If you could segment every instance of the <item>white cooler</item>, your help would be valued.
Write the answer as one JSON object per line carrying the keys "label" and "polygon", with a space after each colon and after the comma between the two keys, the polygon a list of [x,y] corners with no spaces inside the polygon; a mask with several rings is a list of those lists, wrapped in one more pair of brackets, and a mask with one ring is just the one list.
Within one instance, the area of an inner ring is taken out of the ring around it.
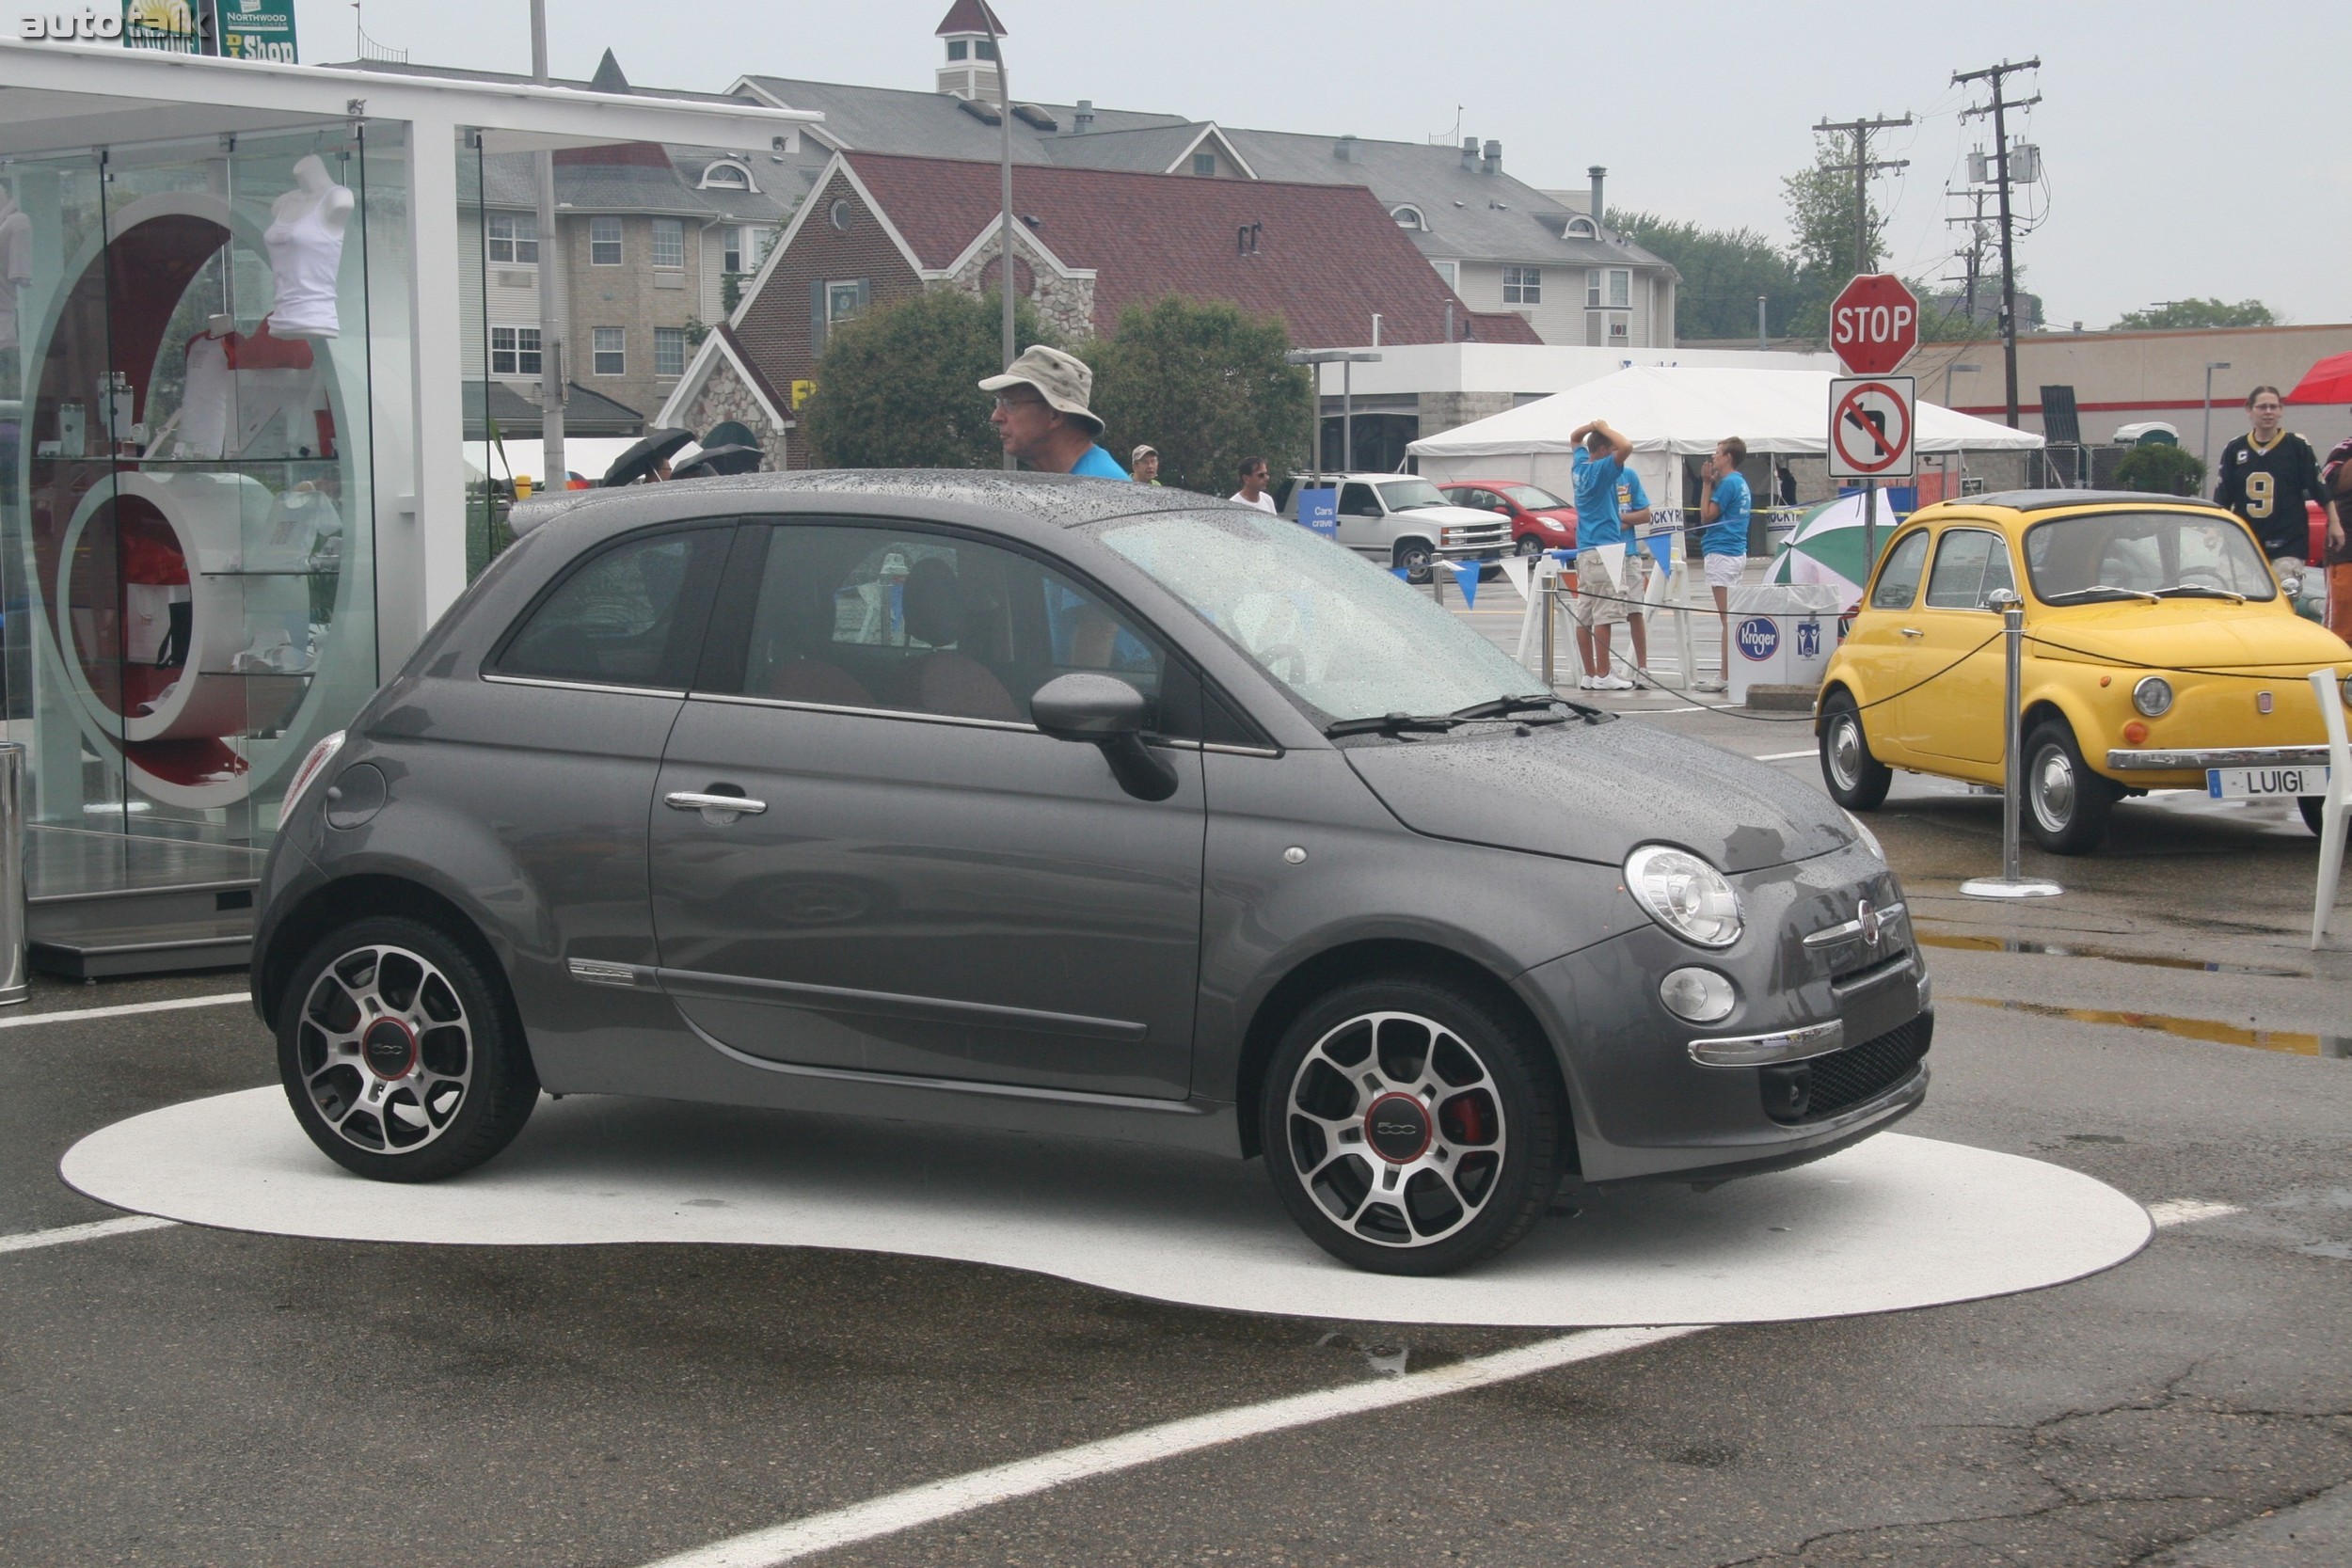
{"label": "white cooler", "polygon": [[1839,611],[1838,589],[1829,584],[1760,584],[1731,587],[1727,596],[1731,647],[1728,660],[1727,701],[1741,704],[1751,684],[1819,686],[1836,644]]}

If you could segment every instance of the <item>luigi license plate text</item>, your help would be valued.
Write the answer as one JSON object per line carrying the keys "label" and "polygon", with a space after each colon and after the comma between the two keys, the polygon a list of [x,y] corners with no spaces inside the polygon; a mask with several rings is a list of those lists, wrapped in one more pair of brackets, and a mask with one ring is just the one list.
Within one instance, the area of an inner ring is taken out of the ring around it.
{"label": "luigi license plate text", "polygon": [[2280,799],[2324,796],[2329,784],[2329,768],[2314,766],[2307,767],[2214,768],[2206,772],[2208,795],[2215,799]]}

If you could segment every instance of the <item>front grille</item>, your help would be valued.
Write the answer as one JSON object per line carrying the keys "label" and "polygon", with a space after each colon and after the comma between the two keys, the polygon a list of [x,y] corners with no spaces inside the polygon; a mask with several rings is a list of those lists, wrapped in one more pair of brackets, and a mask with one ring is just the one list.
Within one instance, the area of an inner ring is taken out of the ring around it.
{"label": "front grille", "polygon": [[[1932,1028],[1932,1014],[1923,1013],[1890,1032],[1845,1050],[1790,1067],[1763,1069],[1763,1102],[1772,1119],[1786,1124],[1818,1121],[1864,1103],[1907,1079],[1928,1053]],[[1797,1095],[1792,1080],[1801,1074],[1804,1093]]]}

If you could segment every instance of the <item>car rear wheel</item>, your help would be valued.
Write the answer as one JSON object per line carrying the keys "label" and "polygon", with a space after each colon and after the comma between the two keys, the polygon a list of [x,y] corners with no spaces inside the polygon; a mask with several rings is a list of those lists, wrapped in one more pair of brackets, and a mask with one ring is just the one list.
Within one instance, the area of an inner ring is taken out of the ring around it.
{"label": "car rear wheel", "polygon": [[2043,849],[2061,854],[2082,854],[2094,850],[2104,839],[2113,808],[2122,797],[2122,787],[2088,768],[2068,723],[2054,719],[2038,725],[2025,742],[2025,822]]}
{"label": "car rear wheel", "polygon": [[1876,760],[1870,750],[1857,704],[1851,694],[1839,689],[1825,704],[1819,738],[1820,766],[1827,790],[1841,806],[1853,811],[1873,811],[1883,803],[1891,786],[1892,770]]}
{"label": "car rear wheel", "polygon": [[501,983],[437,927],[404,917],[373,917],[344,926],[312,947],[295,970],[279,1011],[278,1037],[281,1082],[298,1121],[323,1152],[359,1175],[392,1181],[436,1180],[479,1165],[503,1148],[522,1128],[535,1105],[540,1086]]}
{"label": "car rear wheel", "polygon": [[1392,566],[1406,572],[1406,581],[1423,586],[1429,581],[1434,550],[1426,542],[1408,540],[1399,542],[1393,548]]}
{"label": "car rear wheel", "polygon": [[1436,1275],[1457,1270],[1510,1246],[1540,1218],[1561,1184],[1569,1150],[1561,1093],[1544,1044],[1490,1004],[1455,987],[1427,978],[1352,982],[1328,994],[1295,1022],[1277,1049],[1263,1089],[1261,1124],[1265,1161],[1281,1201],[1299,1226],[1330,1254],[1360,1269],[1395,1275]]}

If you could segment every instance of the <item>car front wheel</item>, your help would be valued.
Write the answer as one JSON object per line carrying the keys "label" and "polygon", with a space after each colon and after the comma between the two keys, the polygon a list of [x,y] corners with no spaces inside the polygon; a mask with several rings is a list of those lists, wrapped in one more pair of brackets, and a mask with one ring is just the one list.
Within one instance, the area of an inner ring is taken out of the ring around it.
{"label": "car front wheel", "polygon": [[1570,1148],[1560,1089],[1545,1046],[1520,1023],[1473,994],[1435,979],[1401,978],[1351,983],[1328,994],[1294,1022],[1275,1053],[1263,1094],[1261,1126],[1265,1160],[1281,1202],[1303,1229],[1335,1258],[1367,1271],[1413,1275],[1442,1275],[1513,1244],[1542,1216],[1561,1183]]}
{"label": "car front wheel", "polygon": [[2315,834],[2323,834],[2325,797],[2298,797],[2297,803],[2300,815],[2308,829]]}
{"label": "car front wheel", "polygon": [[2087,767],[2069,724],[2054,719],[2038,725],[2025,742],[2026,823],[2042,847],[2058,854],[2083,854],[2095,849],[2106,835],[2112,810],[2122,795],[2122,787]]}
{"label": "car front wheel", "polygon": [[1891,786],[1892,770],[1877,760],[1870,750],[1858,706],[1851,694],[1841,689],[1831,696],[1825,704],[1819,739],[1821,772],[1828,791],[1842,807],[1855,811],[1872,811],[1883,803]]}
{"label": "car front wheel", "polygon": [[1418,585],[1424,585],[1429,581],[1434,552],[1432,546],[1424,542],[1408,540],[1400,543],[1393,548],[1392,567],[1405,571],[1406,581]]}
{"label": "car front wheel", "polygon": [[405,917],[373,917],[347,924],[312,947],[297,967],[279,1010],[278,1037],[281,1082],[296,1117],[311,1140],[329,1157],[361,1176],[390,1181],[436,1180],[479,1165],[503,1148],[519,1132],[535,1106],[540,1085],[501,982],[437,927]]}
{"label": "car front wheel", "polygon": [[1516,551],[1522,558],[1532,562],[1545,554],[1546,546],[1540,535],[1531,533],[1520,535],[1517,541]]}

